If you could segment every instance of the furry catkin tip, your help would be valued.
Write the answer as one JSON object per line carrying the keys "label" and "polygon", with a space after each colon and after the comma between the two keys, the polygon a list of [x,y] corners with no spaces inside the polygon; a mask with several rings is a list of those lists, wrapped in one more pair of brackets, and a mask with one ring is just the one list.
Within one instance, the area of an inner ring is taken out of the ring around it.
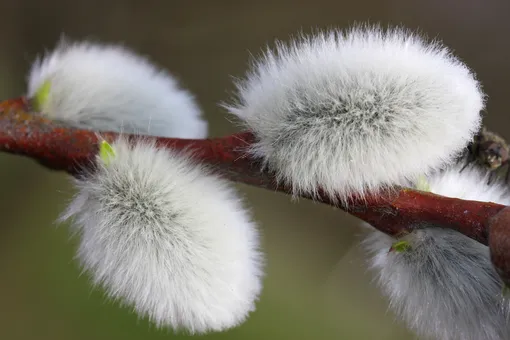
{"label": "furry catkin tip", "polygon": [[120,45],[110,45],[88,42],[73,42],[61,41],[54,50],[47,53],[33,63],[28,78],[28,91],[27,96],[33,100],[38,111],[51,118],[75,127],[100,131],[110,131],[179,138],[205,138],[207,134],[207,124],[201,117],[201,111],[192,94],[186,90],[180,88],[178,82],[167,72],[157,67],[147,59]]}
{"label": "furry catkin tip", "polygon": [[268,50],[243,81],[237,82],[238,101],[226,107],[253,131],[258,140],[250,150],[253,155],[262,159],[265,166],[276,172],[277,178],[291,185],[295,193],[315,194],[321,189],[332,197],[339,195],[343,200],[352,194],[361,195],[417,177],[450,162],[467,144],[478,129],[480,122],[480,111],[484,105],[484,96],[474,74],[445,47],[438,42],[429,43],[418,36],[403,29],[382,30],[374,27],[359,27],[344,32],[336,31],[301,37],[288,44],[279,43],[274,51]]}
{"label": "furry catkin tip", "polygon": [[[503,286],[499,276],[492,265],[487,247],[451,229],[444,229],[438,226],[416,226],[415,230],[397,240],[370,227],[369,236],[364,240],[364,245],[370,254],[370,265],[377,275],[377,280],[383,292],[390,299],[390,307],[407,325],[411,329],[424,338],[443,340],[510,340],[510,316],[508,303],[503,299],[502,290]],[[433,193],[469,200],[487,201],[510,205],[510,193],[501,181],[487,185],[488,173],[473,167],[468,168],[461,172],[462,164],[430,176],[427,181]],[[404,252],[387,251],[397,242],[405,242],[408,246]]]}
{"label": "furry catkin tip", "polygon": [[261,288],[263,258],[259,250],[259,237],[255,226],[236,194],[226,182],[210,174],[200,165],[194,163],[186,156],[164,149],[159,149],[151,142],[139,141],[131,145],[120,138],[97,158],[98,169],[75,182],[79,191],[62,216],[61,220],[72,218],[74,231],[80,239],[77,257],[86,271],[90,274],[95,284],[102,286],[110,296],[133,308],[140,316],[146,316],[158,326],[186,330],[191,333],[226,330],[243,322],[255,307]]}

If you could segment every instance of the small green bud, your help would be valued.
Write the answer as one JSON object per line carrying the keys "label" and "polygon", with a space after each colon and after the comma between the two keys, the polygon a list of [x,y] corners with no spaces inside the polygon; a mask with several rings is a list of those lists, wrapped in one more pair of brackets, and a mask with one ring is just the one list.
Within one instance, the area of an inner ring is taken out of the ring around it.
{"label": "small green bud", "polygon": [[411,250],[411,245],[406,241],[397,241],[391,246],[390,251],[390,252],[394,251],[398,253],[399,253]]}
{"label": "small green bud", "polygon": [[429,192],[431,191],[430,186],[425,176],[424,175],[420,175],[416,183],[415,187],[417,190]]}
{"label": "small green bud", "polygon": [[503,285],[502,294],[504,298],[509,298],[510,296],[510,287],[505,284]]}
{"label": "small green bud", "polygon": [[104,163],[107,167],[115,156],[115,152],[113,148],[108,142],[104,141],[103,140],[100,144],[99,153],[100,158]]}
{"label": "small green bud", "polygon": [[41,85],[35,94],[33,101],[34,108],[38,111],[42,111],[45,104],[47,104],[51,89],[51,82],[48,80]]}

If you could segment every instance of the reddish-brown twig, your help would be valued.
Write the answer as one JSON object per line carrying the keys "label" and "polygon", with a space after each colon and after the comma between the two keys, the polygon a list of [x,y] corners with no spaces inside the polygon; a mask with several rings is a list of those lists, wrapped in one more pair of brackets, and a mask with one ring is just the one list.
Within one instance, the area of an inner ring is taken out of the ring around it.
{"label": "reddish-brown twig", "polygon": [[[323,194],[313,199],[338,207],[358,217],[384,232],[391,235],[399,235],[407,233],[417,224],[430,223],[454,229],[484,244],[489,244],[489,232],[493,219],[498,225],[497,233],[500,240],[509,239],[506,226],[510,220],[510,214],[497,215],[505,206],[492,203],[461,200],[403,188],[399,190],[367,196],[364,200],[353,198],[348,207],[339,205]],[[51,169],[62,170],[74,175],[78,174],[83,167],[93,165],[99,142],[102,137],[110,141],[116,137],[116,133],[102,133],[100,137],[96,132],[71,128],[45,118],[31,111],[28,102],[23,98],[0,102],[0,151],[29,156]],[[208,164],[220,174],[230,180],[268,189],[287,193],[291,192],[289,188],[276,183],[271,173],[262,170],[259,162],[246,154],[245,149],[254,141],[254,136],[248,132],[214,139],[194,140],[148,137],[156,139],[158,144],[169,148],[194,150],[195,157],[201,162]],[[498,259],[497,263],[510,263],[510,258],[500,255],[510,242],[490,242],[498,249],[491,249]]]}

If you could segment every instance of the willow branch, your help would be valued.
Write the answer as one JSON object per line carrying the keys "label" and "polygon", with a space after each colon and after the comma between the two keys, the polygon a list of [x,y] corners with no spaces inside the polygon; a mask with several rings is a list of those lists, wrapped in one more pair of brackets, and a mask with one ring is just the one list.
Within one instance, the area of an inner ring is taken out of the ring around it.
{"label": "willow branch", "polygon": [[[315,200],[337,207],[369,223],[379,230],[390,235],[397,236],[412,231],[413,226],[428,223],[453,229],[488,246],[492,220],[497,222],[498,242],[492,242],[497,249],[491,249],[492,253],[504,258],[498,261],[506,267],[506,261],[510,262],[507,250],[510,239],[507,226],[510,219],[510,213],[497,215],[507,206],[491,203],[455,199],[404,188],[395,191],[369,196],[362,199],[352,197],[348,207],[340,205],[324,195],[319,195]],[[65,171],[73,175],[78,175],[83,168],[93,165],[98,151],[99,143],[102,139],[113,140],[118,135],[114,133],[103,133],[99,136],[96,132],[71,128],[45,118],[31,111],[30,106],[24,98],[18,98],[0,103],[0,151],[26,156],[36,160],[50,169]],[[159,145],[177,150],[192,149],[198,161],[208,164],[222,176],[233,181],[284,193],[291,194],[290,188],[276,184],[273,174],[261,170],[259,161],[248,157],[244,149],[254,141],[254,137],[249,131],[220,138],[200,140],[163,138],[154,137]],[[129,138],[137,138],[133,135],[123,135]],[[303,198],[312,198],[303,194]]]}

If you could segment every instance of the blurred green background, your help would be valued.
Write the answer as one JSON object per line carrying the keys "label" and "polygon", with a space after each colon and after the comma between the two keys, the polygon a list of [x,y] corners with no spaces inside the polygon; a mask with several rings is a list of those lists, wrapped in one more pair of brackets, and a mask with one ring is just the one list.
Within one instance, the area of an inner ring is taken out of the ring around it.
{"label": "blurred green background", "polygon": [[[510,4],[509,0],[454,0],[260,1],[122,1],[2,0],[0,27],[0,98],[9,98],[25,93],[25,74],[37,53],[53,47],[63,32],[70,38],[91,38],[114,42],[122,42],[167,68],[180,79],[182,84],[196,94],[210,124],[211,135],[218,136],[237,131],[217,103],[230,97],[232,76],[243,76],[250,56],[275,39],[288,39],[289,35],[317,28],[346,27],[353,23],[366,21],[399,24],[421,29],[430,36],[442,38],[466,63],[475,69],[488,95],[488,113],[484,123],[510,139],[506,126],[510,122],[507,112],[510,50],[508,41]],[[244,325],[225,333],[203,336],[204,339],[413,339],[413,335],[404,329],[387,309],[387,304],[375,288],[358,245],[360,232],[357,220],[340,211],[306,201],[291,203],[287,196],[240,185],[239,189],[246,197],[260,226],[268,262],[264,291],[256,311]],[[67,175],[46,170],[29,159],[0,154],[1,215],[0,224],[0,339],[74,339],[184,339],[189,337],[155,329],[130,311],[104,299],[102,292],[92,288],[73,260],[76,241],[70,239],[66,226],[57,227],[54,221],[73,193]]]}

